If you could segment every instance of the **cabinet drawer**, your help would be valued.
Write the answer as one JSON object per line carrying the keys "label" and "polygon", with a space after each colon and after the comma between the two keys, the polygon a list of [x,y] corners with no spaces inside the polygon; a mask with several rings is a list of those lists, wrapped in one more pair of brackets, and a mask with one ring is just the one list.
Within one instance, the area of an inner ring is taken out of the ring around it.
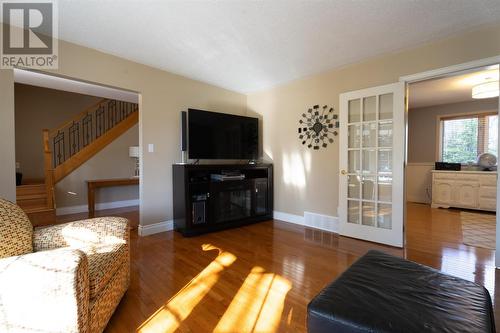
{"label": "cabinet drawer", "polygon": [[479,182],[479,176],[474,174],[457,174],[456,179],[456,181],[460,181],[475,182]]}
{"label": "cabinet drawer", "polygon": [[496,199],[484,198],[480,198],[479,201],[479,207],[480,209],[489,210],[496,210]]}
{"label": "cabinet drawer", "polygon": [[481,186],[479,191],[479,195],[481,198],[485,198],[496,199],[496,190],[497,190],[495,186]]}
{"label": "cabinet drawer", "polygon": [[481,175],[480,178],[480,183],[481,185],[496,186],[497,179],[496,175]]}
{"label": "cabinet drawer", "polygon": [[454,180],[456,177],[456,173],[452,172],[448,172],[444,173],[433,173],[433,179],[438,180]]}

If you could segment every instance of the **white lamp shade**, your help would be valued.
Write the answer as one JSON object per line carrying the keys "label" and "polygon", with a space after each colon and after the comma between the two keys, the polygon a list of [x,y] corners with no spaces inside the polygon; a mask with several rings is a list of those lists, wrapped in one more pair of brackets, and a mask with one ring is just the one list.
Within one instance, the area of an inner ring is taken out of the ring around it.
{"label": "white lamp shade", "polygon": [[490,81],[473,86],[472,91],[472,98],[477,99],[490,98],[499,96],[499,81]]}
{"label": "white lamp shade", "polygon": [[139,147],[137,146],[132,146],[130,147],[129,148],[129,157],[135,158],[139,158]]}

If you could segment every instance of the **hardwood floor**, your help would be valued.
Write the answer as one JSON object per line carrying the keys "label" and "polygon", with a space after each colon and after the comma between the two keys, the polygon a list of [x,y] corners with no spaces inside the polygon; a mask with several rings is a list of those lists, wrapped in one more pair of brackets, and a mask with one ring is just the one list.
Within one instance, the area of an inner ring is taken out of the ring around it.
{"label": "hardwood floor", "polygon": [[[133,231],[131,244],[132,266],[131,286],[111,319],[106,332],[233,332],[305,332],[306,308],[308,302],[327,284],[333,280],[369,249],[376,248],[441,270],[446,273],[464,278],[486,286],[498,310],[500,295],[495,287],[500,280],[500,273],[494,269],[494,251],[466,246],[461,243],[461,228],[458,211],[431,209],[427,205],[408,204],[407,247],[403,250],[347,238],[278,221],[271,221],[191,238],[184,238],[178,233],[168,232],[140,238]],[[496,317],[500,318],[500,311],[496,310]]]}

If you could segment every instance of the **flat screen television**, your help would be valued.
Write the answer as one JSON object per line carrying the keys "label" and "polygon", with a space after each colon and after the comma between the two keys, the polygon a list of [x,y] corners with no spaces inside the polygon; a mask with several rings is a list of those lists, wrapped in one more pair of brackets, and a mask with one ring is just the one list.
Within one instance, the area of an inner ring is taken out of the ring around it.
{"label": "flat screen television", "polygon": [[243,159],[254,160],[258,159],[258,119],[256,118],[192,109],[188,109],[188,155],[190,159]]}

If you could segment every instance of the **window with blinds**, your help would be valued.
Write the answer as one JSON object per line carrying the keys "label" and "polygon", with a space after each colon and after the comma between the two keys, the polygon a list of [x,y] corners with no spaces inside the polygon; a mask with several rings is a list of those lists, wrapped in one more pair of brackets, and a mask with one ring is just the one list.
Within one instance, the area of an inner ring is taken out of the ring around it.
{"label": "window with blinds", "polygon": [[441,118],[441,160],[444,162],[463,163],[474,162],[477,160],[477,156],[485,152],[488,152],[498,156],[498,115],[493,113],[478,114],[463,116]]}

